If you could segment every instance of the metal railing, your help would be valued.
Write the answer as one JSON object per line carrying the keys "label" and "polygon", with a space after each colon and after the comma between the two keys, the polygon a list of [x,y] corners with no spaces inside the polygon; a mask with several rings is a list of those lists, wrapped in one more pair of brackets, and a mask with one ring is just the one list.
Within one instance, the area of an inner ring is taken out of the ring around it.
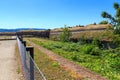
{"label": "metal railing", "polygon": [[43,74],[37,65],[34,61],[34,48],[30,46],[26,47],[26,43],[27,42],[23,41],[22,37],[17,36],[19,37],[17,37],[18,45],[19,49],[22,62],[24,76],[25,78],[25,80],[46,80],[45,76]]}

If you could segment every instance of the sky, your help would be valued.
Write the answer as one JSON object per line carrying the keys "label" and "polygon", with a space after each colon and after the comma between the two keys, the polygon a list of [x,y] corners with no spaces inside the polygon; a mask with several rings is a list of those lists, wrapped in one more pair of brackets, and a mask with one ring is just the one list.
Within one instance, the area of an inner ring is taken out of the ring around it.
{"label": "sky", "polygon": [[14,29],[17,28],[41,28],[50,29],[64,27],[64,25],[70,26],[81,25],[86,25],[96,23],[98,23],[103,20],[107,20],[103,18],[101,16],[102,11],[106,11],[114,16],[115,11],[113,7],[113,3],[116,2],[118,2],[120,5],[120,0],[0,0],[0,28]]}

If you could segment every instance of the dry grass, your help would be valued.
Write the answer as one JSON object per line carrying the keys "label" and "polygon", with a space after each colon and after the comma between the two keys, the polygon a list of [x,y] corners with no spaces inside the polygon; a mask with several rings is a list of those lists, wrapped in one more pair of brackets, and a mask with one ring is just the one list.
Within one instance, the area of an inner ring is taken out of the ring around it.
{"label": "dry grass", "polygon": [[[93,30],[87,31],[83,31],[72,33],[72,34],[71,38],[74,39],[79,39],[77,40],[82,39],[91,39],[96,38],[100,40],[111,40],[112,39],[113,31],[114,30],[109,30],[105,29],[107,30]],[[55,35],[57,34],[51,34],[50,37],[52,40],[60,40],[59,39],[60,34]],[[53,38],[54,39],[52,39],[52,38]]]}
{"label": "dry grass", "polygon": [[17,70],[16,70],[19,75],[19,79],[21,80],[25,80],[23,75],[23,71],[21,58],[19,52],[18,46],[16,42],[15,49],[15,53],[17,65]]}
{"label": "dry grass", "polygon": [[[111,25],[107,24],[107,25],[102,24],[96,25],[90,24],[92,25],[88,25],[84,27],[75,27],[69,28],[71,31],[76,30],[80,31],[78,32],[73,32],[71,38],[78,39],[82,38],[89,39],[97,38],[101,40],[102,39],[108,39],[108,35],[112,35],[113,31],[108,29],[111,29]],[[52,30],[50,36],[51,40],[53,37],[53,40],[59,40],[60,33],[58,32],[59,33],[55,33],[58,31],[62,31],[62,29],[58,28],[59,29]],[[99,29],[103,29],[104,30],[99,30]],[[92,30],[95,29],[97,30]]]}
{"label": "dry grass", "polygon": [[82,32],[74,33],[72,36],[72,38],[79,39],[80,38],[91,39],[95,37],[99,37],[101,40],[102,35],[106,32],[104,31],[84,31],[86,32]]}
{"label": "dry grass", "polygon": [[112,39],[113,31],[111,30],[103,30],[99,31],[88,31],[82,32],[74,33],[71,38],[78,39],[83,39],[81,38],[87,39],[91,39],[96,38],[100,40],[111,40]]}
{"label": "dry grass", "polygon": [[0,36],[0,39],[11,39],[11,36]]}
{"label": "dry grass", "polygon": [[[73,30],[84,30],[97,29],[107,28],[111,26],[110,24],[105,24],[107,25],[103,24],[99,24],[95,25],[91,24],[89,25],[88,25],[84,27],[76,27],[68,28],[72,31]],[[61,28],[57,28],[53,30],[51,31],[62,31],[62,29]]]}

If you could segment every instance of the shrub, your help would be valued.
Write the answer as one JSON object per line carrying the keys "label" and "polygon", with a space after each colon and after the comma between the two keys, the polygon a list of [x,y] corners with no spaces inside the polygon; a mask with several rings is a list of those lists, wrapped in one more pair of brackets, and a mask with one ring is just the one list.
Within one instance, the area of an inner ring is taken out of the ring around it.
{"label": "shrub", "polygon": [[101,53],[101,49],[100,51],[99,47],[95,47],[91,50],[90,54],[95,56],[99,56]]}
{"label": "shrub", "polygon": [[72,60],[78,62],[86,62],[83,56],[81,59],[80,55],[74,55],[73,57],[72,55]]}
{"label": "shrub", "polygon": [[118,35],[114,35],[113,38],[112,43],[117,46],[120,46],[120,36]]}
{"label": "shrub", "polygon": [[51,36],[50,39],[54,41],[58,40],[57,36]]}
{"label": "shrub", "polygon": [[116,54],[112,53],[110,60],[110,65],[112,68],[113,69],[118,72],[120,71],[120,56],[117,56],[120,54]]}
{"label": "shrub", "polygon": [[70,38],[72,35],[71,31],[66,27],[64,28],[63,29],[60,35],[60,41],[64,42],[68,42],[70,39]]}
{"label": "shrub", "polygon": [[101,50],[99,49],[100,48],[94,45],[87,45],[85,46],[84,47],[81,51],[83,51],[83,53],[89,54],[95,56],[99,56],[101,54]]}
{"label": "shrub", "polygon": [[67,45],[68,46],[64,46],[63,45],[62,50],[67,51],[71,51],[69,46]]}
{"label": "shrub", "polygon": [[93,38],[92,44],[96,46],[99,46],[100,42],[98,38]]}
{"label": "shrub", "polygon": [[85,39],[86,41],[86,39],[84,35],[82,35],[81,38],[79,38],[78,44],[82,45],[86,43]]}
{"label": "shrub", "polygon": [[83,53],[87,54],[91,54],[90,53],[94,47],[93,45],[87,45],[82,47],[84,48],[82,49]]}
{"label": "shrub", "polygon": [[120,25],[116,25],[118,26],[115,26],[114,30],[114,34],[120,34]]}

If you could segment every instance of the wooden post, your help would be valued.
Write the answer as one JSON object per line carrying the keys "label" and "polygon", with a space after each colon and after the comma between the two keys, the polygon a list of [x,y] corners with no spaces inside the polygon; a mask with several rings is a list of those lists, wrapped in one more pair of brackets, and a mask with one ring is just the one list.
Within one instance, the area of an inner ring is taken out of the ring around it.
{"label": "wooden post", "polygon": [[[34,48],[31,46],[26,47],[26,50],[29,51],[30,55],[32,57],[30,58],[30,80],[34,80],[34,63],[33,63],[33,60],[34,60]],[[31,59],[31,58],[33,58]],[[32,60],[33,59],[33,60]]]}
{"label": "wooden post", "polygon": [[22,41],[22,42],[26,48],[26,41]]}

